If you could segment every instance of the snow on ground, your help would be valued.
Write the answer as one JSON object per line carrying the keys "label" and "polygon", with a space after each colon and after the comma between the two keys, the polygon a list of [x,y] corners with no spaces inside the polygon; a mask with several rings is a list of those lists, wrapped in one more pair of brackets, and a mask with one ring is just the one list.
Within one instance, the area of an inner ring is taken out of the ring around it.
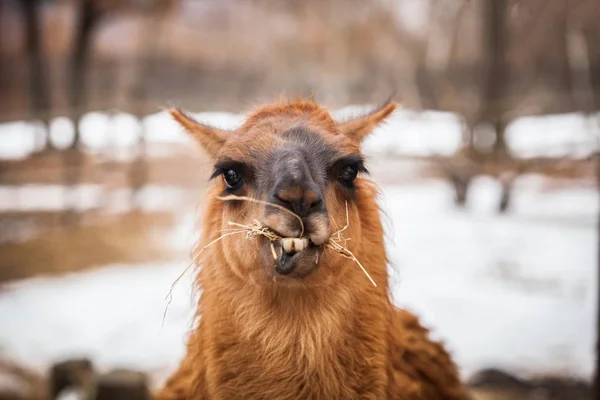
{"label": "snow on ground", "polygon": [[[386,212],[385,222],[394,272],[393,293],[397,302],[417,312],[436,337],[446,341],[467,376],[481,367],[500,366],[525,373],[566,372],[586,377],[591,375],[594,345],[596,279],[595,274],[596,241],[595,226],[598,195],[593,189],[566,189],[543,193],[536,185],[538,178],[524,178],[516,185],[514,211],[500,217],[494,211],[498,188],[493,181],[482,179],[475,182],[468,210],[453,208],[451,190],[445,183],[428,181],[410,186],[388,186],[383,189],[382,203]],[[187,264],[183,261],[173,263],[138,266],[116,265],[93,271],[52,278],[35,278],[8,285],[0,295],[0,351],[37,367],[68,356],[89,355],[103,368],[126,366],[162,373],[174,367],[183,353],[185,335],[191,325],[193,308],[190,273],[177,286],[163,326],[162,320],[168,288]],[[191,241],[192,217],[186,215],[171,239],[188,245]]]}
{"label": "snow on ground", "polygon": [[[457,114],[434,111],[419,112],[414,110],[401,109],[396,111],[386,124],[378,129],[364,144],[365,151],[370,154],[384,153],[422,156],[435,154],[450,155],[460,147],[463,123]],[[510,148],[518,156],[522,157],[571,155],[577,157],[587,156],[597,149],[600,138],[600,113],[588,119],[582,112],[556,115],[522,117],[515,120],[507,128],[507,140]],[[191,139],[187,137],[166,112],[149,115],[140,122],[133,115],[118,112],[111,117],[104,113],[90,112],[84,116],[80,122],[83,144],[89,149],[96,151],[104,149],[111,154],[115,148],[127,148],[136,143],[141,131],[141,124],[145,126],[146,137],[150,142],[191,143]],[[35,126],[21,122],[0,124],[0,158],[22,158],[34,151],[36,144],[34,137]],[[227,129],[234,129],[242,123],[245,115],[220,112],[203,112],[193,114],[199,121]],[[65,117],[56,117],[50,127],[52,141],[59,147],[67,147],[72,139],[74,130],[73,123]],[[365,106],[351,106],[331,112],[335,118],[340,119],[363,114],[374,107]]]}
{"label": "snow on ground", "polygon": [[0,351],[40,369],[48,363],[61,360],[65,357],[89,356],[101,367],[123,366],[151,371],[167,367],[173,368],[183,353],[185,336],[192,322],[193,299],[191,289],[191,275],[181,280],[175,291],[163,325],[162,319],[167,304],[165,298],[171,284],[185,267],[185,263],[172,263],[163,265],[131,266],[122,265],[56,278],[35,278],[10,286],[2,292],[0,303],[0,317],[2,328],[0,332]]}
{"label": "snow on ground", "polygon": [[523,184],[515,193],[514,211],[510,215],[500,216],[494,213],[499,187],[492,181],[481,179],[474,186],[471,210],[464,212],[453,208],[449,201],[452,194],[450,188],[443,182],[412,187],[389,187],[384,192],[384,203],[400,205],[387,208],[391,222],[394,242],[390,248],[397,275],[393,293],[396,299],[422,316],[427,324],[436,328],[436,336],[446,339],[466,374],[485,366],[498,366],[525,373],[568,372],[587,377],[591,375],[595,339],[596,251],[595,216],[599,197],[593,189],[586,189],[540,193]]}

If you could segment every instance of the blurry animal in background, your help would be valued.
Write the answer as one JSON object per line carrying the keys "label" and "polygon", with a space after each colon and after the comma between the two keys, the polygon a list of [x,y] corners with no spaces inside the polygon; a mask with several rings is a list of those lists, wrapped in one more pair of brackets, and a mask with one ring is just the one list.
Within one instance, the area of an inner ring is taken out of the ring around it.
{"label": "blurry animal in background", "polygon": [[362,141],[396,109],[396,104],[388,102],[367,115],[341,123],[335,122],[326,109],[311,101],[298,100],[268,105],[255,110],[236,131],[227,131],[201,124],[178,109],[171,110],[171,114],[214,160],[213,186],[209,186],[200,242],[195,249],[198,287],[202,290],[197,312],[198,324],[188,338],[187,353],[178,368],[156,395],[159,400],[242,399],[352,399],[455,400],[468,398],[455,365],[443,345],[428,339],[428,333],[415,316],[394,306],[389,296],[387,262],[376,186],[366,177],[367,171],[360,147]]}

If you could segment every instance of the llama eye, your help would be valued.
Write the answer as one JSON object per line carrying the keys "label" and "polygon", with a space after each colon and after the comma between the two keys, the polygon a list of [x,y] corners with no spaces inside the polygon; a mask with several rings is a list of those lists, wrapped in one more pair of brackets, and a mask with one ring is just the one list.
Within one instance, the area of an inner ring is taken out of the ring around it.
{"label": "llama eye", "polygon": [[341,170],[339,179],[344,183],[348,185],[352,183],[355,179],[357,177],[358,171],[357,167],[353,165],[348,165]]}
{"label": "llama eye", "polygon": [[230,168],[223,171],[223,177],[226,184],[228,188],[232,189],[236,188],[240,186],[242,182],[242,174],[234,169]]}

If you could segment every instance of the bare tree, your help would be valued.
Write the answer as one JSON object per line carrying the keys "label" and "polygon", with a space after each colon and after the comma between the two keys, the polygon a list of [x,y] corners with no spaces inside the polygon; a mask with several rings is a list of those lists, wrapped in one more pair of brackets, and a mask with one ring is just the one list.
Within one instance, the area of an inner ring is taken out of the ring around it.
{"label": "bare tree", "polygon": [[95,0],[80,0],[77,5],[76,27],[74,33],[74,42],[69,65],[69,86],[68,90],[71,115],[74,125],[74,136],[70,148],[63,155],[63,182],[68,191],[67,201],[67,209],[64,216],[64,222],[69,224],[77,222],[77,215],[73,210],[77,200],[72,187],[80,182],[84,160],[84,155],[79,148],[80,140],[80,121],[85,109],[87,82],[86,78],[94,30],[97,25],[102,14]]}
{"label": "bare tree", "polygon": [[129,172],[129,179],[132,192],[132,208],[140,205],[137,199],[140,189],[147,183],[149,170],[147,155],[147,144],[145,136],[145,127],[143,124],[142,117],[146,111],[146,102],[148,97],[148,90],[157,68],[157,62],[160,40],[164,27],[164,17],[163,13],[169,9],[159,7],[151,12],[147,17],[144,25],[142,34],[141,55],[136,61],[136,65],[134,81],[134,85],[131,92],[131,110],[138,119],[140,124],[140,136],[137,146],[135,157]]}
{"label": "bare tree", "polygon": [[586,48],[589,66],[589,74],[591,94],[591,108],[594,112],[600,110],[600,29],[592,27],[586,27],[583,31],[584,41]]}
{"label": "bare tree", "polygon": [[42,123],[42,132],[36,131],[36,139],[44,141],[47,148],[51,146],[51,142],[48,137],[49,129],[48,119],[50,108],[50,96],[47,79],[47,75],[44,65],[42,43],[42,38],[41,23],[38,9],[40,4],[39,0],[22,0],[21,3],[24,19],[24,24],[26,43],[26,50],[28,62],[29,76],[30,99],[33,116],[40,119]]}
{"label": "bare tree", "polygon": [[87,85],[86,78],[87,66],[88,66],[94,30],[97,26],[102,14],[95,1],[91,0],[80,0],[77,6],[76,28],[74,34],[74,42],[70,62],[69,101],[75,125],[75,136],[71,145],[72,148],[76,148],[79,144],[80,138],[79,121],[85,106]]}
{"label": "bare tree", "polygon": [[506,60],[507,36],[506,32],[507,0],[486,0],[483,7],[484,43],[484,52],[483,63],[484,79],[480,101],[481,106],[476,124],[490,124],[493,128],[495,136],[495,143],[493,147],[493,153],[496,158],[507,158],[509,151],[505,140],[506,116],[506,103],[505,105],[508,72]]}
{"label": "bare tree", "polygon": [[[588,58],[588,67],[591,90],[591,110],[597,111],[600,110],[600,29],[590,26],[584,28],[583,34]],[[597,332],[596,347],[595,374],[593,384],[593,399],[600,400],[600,295],[597,306],[597,315],[596,330]],[[597,151],[596,156],[596,184],[600,192],[600,155]],[[598,236],[599,238],[597,246],[598,262],[598,276],[600,279],[600,215],[598,221]],[[600,125],[600,121],[595,122]]]}

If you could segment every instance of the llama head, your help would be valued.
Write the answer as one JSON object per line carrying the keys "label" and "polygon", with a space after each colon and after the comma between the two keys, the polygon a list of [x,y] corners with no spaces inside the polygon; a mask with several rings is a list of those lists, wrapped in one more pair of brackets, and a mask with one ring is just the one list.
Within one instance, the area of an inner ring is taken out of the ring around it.
{"label": "llama head", "polygon": [[[341,123],[335,123],[327,110],[309,100],[263,106],[252,113],[236,131],[222,130],[199,123],[176,108],[170,114],[203,147],[213,160],[216,185],[212,189],[213,214],[212,226],[204,225],[204,229],[225,232],[232,227],[229,222],[247,224],[256,220],[281,238],[272,243],[261,235],[248,241],[243,234],[228,236],[218,243],[228,265],[238,277],[257,284],[272,282],[283,285],[298,286],[330,284],[343,275],[352,261],[342,257],[324,246],[332,234],[348,225],[343,235],[350,240],[346,244],[347,248],[356,252],[361,245],[363,233],[360,216],[361,200],[368,196],[366,185],[360,173],[367,173],[360,147],[362,140],[398,106],[390,102],[365,116]],[[215,198],[229,195],[245,196],[264,202],[222,201]]]}

